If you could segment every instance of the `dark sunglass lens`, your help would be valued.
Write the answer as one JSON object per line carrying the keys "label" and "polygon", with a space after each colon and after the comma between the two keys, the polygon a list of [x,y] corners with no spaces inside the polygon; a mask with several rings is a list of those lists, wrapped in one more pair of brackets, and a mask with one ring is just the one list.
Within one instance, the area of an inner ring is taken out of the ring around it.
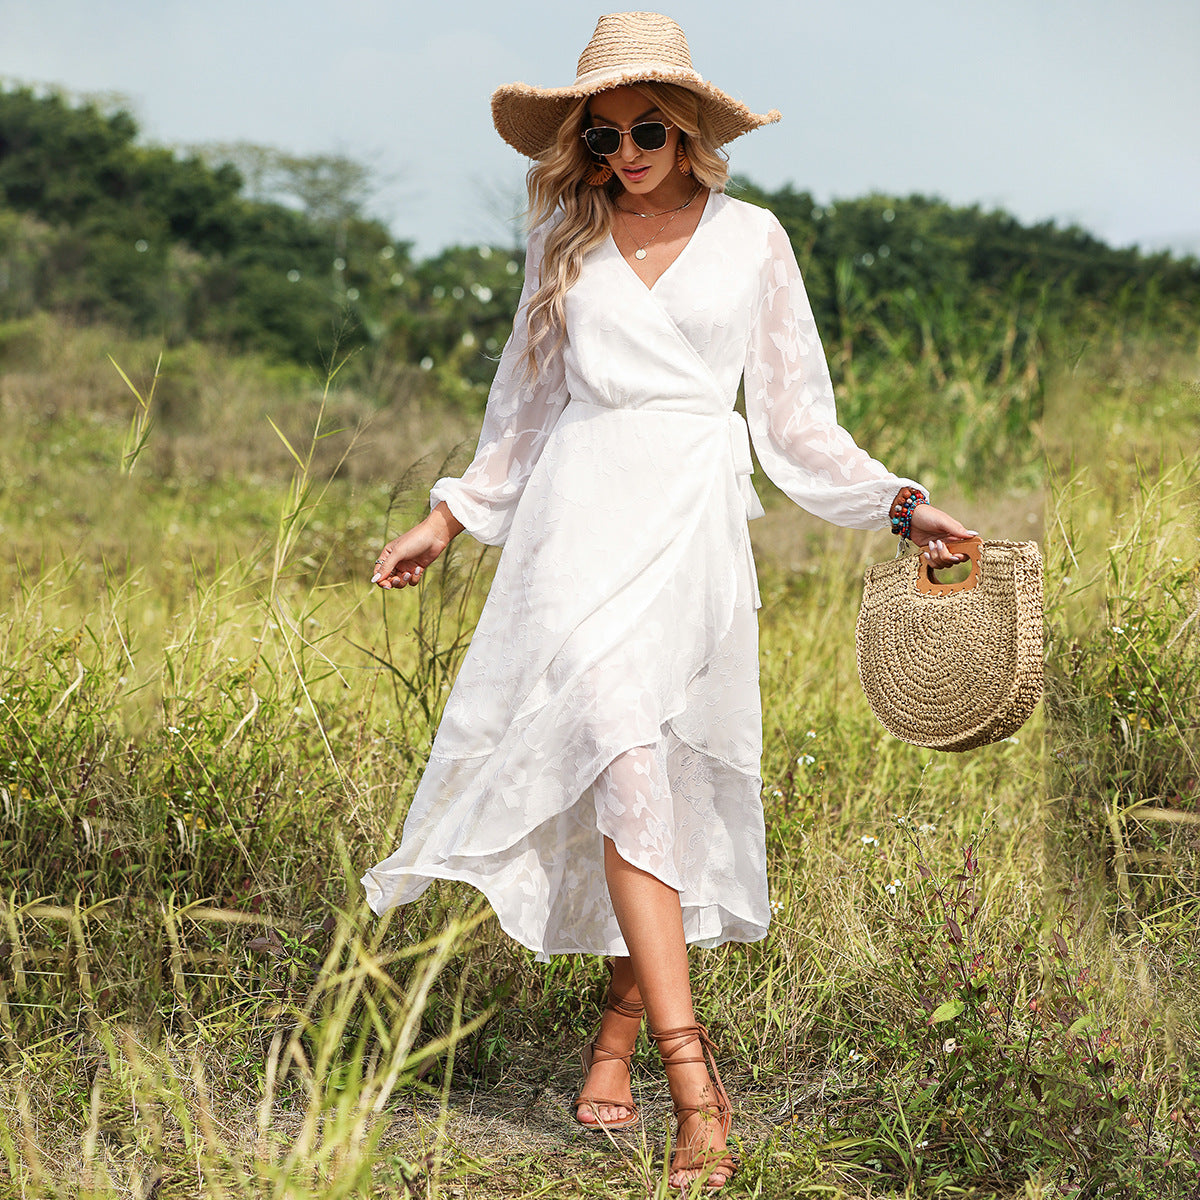
{"label": "dark sunglass lens", "polygon": [[646,122],[634,126],[630,132],[635,145],[645,151],[652,151],[660,149],[665,145],[667,130],[666,125],[661,122]]}
{"label": "dark sunglass lens", "polygon": [[589,149],[595,154],[605,156],[614,154],[620,149],[621,135],[620,131],[610,127],[595,127],[588,129],[585,133],[585,139]]}

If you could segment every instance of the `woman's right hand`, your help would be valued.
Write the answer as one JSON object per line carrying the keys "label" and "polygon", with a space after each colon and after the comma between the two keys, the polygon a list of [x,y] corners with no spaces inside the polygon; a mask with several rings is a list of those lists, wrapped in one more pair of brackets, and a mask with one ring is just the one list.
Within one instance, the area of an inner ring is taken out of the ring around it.
{"label": "woman's right hand", "polygon": [[388,543],[377,560],[371,582],[385,589],[401,588],[419,582],[424,570],[441,554],[452,539],[464,528],[443,501],[437,505],[427,518]]}

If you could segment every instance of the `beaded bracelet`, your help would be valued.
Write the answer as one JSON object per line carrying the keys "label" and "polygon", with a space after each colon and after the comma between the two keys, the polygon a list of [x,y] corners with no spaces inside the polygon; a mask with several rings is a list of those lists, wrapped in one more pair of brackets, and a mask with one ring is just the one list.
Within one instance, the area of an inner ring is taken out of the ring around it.
{"label": "beaded bracelet", "polygon": [[929,502],[927,496],[919,489],[906,486],[899,491],[891,506],[890,517],[892,532],[902,539],[910,538],[912,514],[916,506]]}

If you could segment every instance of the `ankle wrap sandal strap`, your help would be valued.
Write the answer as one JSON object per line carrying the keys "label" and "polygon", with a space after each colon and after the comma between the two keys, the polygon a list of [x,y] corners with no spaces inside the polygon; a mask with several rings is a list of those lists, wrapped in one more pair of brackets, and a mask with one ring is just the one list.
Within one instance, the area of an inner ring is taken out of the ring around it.
{"label": "ankle wrap sandal strap", "polygon": [[[600,1043],[598,1030],[596,1036],[584,1046],[582,1053],[585,1073],[590,1070],[592,1063],[599,1061],[623,1061],[627,1069],[630,1070],[633,1047],[627,1053],[620,1053]],[[644,1007],[641,1002],[615,996],[610,989],[606,1001],[605,1010],[613,1012],[626,1019],[641,1019],[644,1013]],[[621,1107],[629,1107],[622,1103]]]}
{"label": "ankle wrap sandal strap", "polygon": [[[711,1076],[715,1101],[699,1105],[676,1105],[673,1112],[680,1126],[685,1119],[693,1114],[717,1121],[724,1139],[728,1139],[732,1125],[732,1107],[716,1062],[716,1048],[704,1026],[697,1024],[668,1030],[650,1032],[650,1036],[658,1045],[661,1060],[665,1068],[687,1064],[704,1064]],[[697,1154],[686,1169],[707,1177],[720,1172],[725,1178],[718,1188],[736,1172],[738,1165],[737,1157],[727,1148],[723,1150]],[[673,1049],[664,1049],[664,1043],[677,1042]]]}
{"label": "ankle wrap sandal strap", "polygon": [[627,998],[616,997],[610,989],[606,1002],[605,1008],[615,1012],[619,1015],[630,1019],[641,1018],[644,1014],[644,1007],[641,1001],[632,1001]]}
{"label": "ankle wrap sandal strap", "polygon": [[[676,1065],[700,1063],[706,1065],[712,1077],[721,1105],[729,1107],[728,1097],[716,1061],[716,1048],[704,1025],[697,1024],[658,1032],[651,1031],[650,1036],[658,1045],[660,1057],[665,1067]],[[700,1053],[681,1058],[680,1052],[694,1045],[698,1046]],[[663,1043],[677,1040],[679,1044],[672,1050],[664,1050]],[[687,1111],[708,1111],[704,1109],[688,1109]]]}

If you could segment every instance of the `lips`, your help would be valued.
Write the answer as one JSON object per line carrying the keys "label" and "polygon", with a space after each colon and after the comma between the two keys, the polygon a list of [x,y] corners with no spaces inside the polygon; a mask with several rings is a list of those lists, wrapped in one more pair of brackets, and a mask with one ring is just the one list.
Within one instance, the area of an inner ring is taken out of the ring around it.
{"label": "lips", "polygon": [[649,171],[649,166],[634,168],[621,168],[622,174],[631,182],[638,182],[642,180]]}

